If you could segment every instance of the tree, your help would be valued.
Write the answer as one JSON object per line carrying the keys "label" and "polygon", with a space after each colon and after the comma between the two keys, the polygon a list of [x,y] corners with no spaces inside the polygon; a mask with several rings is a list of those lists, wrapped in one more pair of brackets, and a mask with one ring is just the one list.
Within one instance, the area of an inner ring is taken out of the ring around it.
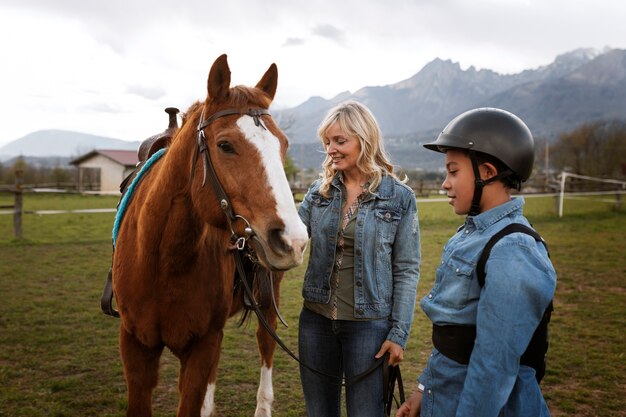
{"label": "tree", "polygon": [[608,178],[619,178],[624,176],[623,168],[626,163],[626,124],[622,122],[602,122],[586,123],[571,131],[561,134],[558,139],[550,148],[550,154],[555,168],[572,172],[581,175]]}
{"label": "tree", "polygon": [[296,176],[300,170],[293,160],[289,154],[287,154],[285,160],[284,166],[284,170],[288,180],[291,182],[295,181],[296,177]]}
{"label": "tree", "polygon": [[[285,135],[286,135],[288,138],[295,124],[295,118],[291,115],[287,115],[283,112],[279,112],[276,116],[277,123]],[[288,153],[285,158],[284,169],[287,177],[290,182],[294,182],[296,180],[296,176],[300,170],[292,157]]]}

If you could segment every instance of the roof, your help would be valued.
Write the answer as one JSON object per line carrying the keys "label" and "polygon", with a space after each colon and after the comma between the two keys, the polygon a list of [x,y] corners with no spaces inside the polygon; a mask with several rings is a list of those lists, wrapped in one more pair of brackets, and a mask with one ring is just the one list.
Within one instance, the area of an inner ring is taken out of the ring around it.
{"label": "roof", "polygon": [[97,149],[89,152],[83,155],[78,157],[70,162],[71,165],[78,165],[89,159],[90,159],[97,155],[101,155],[106,157],[116,162],[121,165],[128,167],[135,167],[138,161],[137,151],[131,150],[109,150]]}

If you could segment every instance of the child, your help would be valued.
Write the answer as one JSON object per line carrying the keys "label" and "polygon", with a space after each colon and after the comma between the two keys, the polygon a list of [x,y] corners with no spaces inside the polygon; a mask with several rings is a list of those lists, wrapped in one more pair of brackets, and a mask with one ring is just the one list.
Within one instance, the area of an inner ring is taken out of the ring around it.
{"label": "child", "polygon": [[434,142],[424,145],[427,149],[445,153],[447,177],[442,185],[456,214],[467,215],[464,224],[445,245],[433,288],[421,301],[420,306],[432,322],[434,348],[425,369],[419,378],[419,388],[398,410],[396,417],[431,416],[441,417],[468,416],[492,417],[501,416],[530,417],[550,415],[538,383],[534,368],[520,360],[552,299],[556,284],[556,274],[543,244],[524,232],[505,235],[493,247],[486,263],[484,287],[478,283],[476,266],[482,250],[491,237],[511,223],[530,224],[522,212],[524,201],[522,197],[511,197],[510,190],[519,187],[532,173],[534,158],[534,140],[527,126],[514,114],[494,108],[480,108],[463,113],[452,120]]}

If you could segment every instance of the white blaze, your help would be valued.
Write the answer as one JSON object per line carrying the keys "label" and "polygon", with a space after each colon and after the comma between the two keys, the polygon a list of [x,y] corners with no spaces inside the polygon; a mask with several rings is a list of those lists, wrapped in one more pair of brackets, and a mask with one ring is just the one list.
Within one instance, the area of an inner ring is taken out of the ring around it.
{"label": "white blaze", "polygon": [[277,206],[277,215],[281,218],[285,225],[285,229],[283,237],[288,245],[293,245],[296,251],[302,248],[308,239],[307,231],[296,210],[290,187],[286,177],[282,163],[279,140],[268,130],[260,126],[256,126],[252,117],[245,115],[240,118],[237,122],[238,126],[250,142],[256,146],[259,151],[269,181],[269,185],[273,193]]}

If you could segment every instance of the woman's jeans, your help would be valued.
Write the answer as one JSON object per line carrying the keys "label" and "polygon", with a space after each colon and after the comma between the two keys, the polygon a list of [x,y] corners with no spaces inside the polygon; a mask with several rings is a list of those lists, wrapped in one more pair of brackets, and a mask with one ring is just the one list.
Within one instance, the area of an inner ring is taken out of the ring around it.
{"label": "woman's jeans", "polygon": [[[339,377],[343,374],[347,378],[353,377],[367,370],[374,363],[376,354],[385,340],[391,327],[389,320],[385,319],[362,321],[330,320],[303,307],[299,322],[299,359],[313,369]],[[341,386],[338,381],[332,381],[311,371],[300,365],[300,373],[305,399],[308,417],[341,417]],[[346,404],[348,417],[384,417],[382,366],[378,368],[363,379],[346,387]]]}

